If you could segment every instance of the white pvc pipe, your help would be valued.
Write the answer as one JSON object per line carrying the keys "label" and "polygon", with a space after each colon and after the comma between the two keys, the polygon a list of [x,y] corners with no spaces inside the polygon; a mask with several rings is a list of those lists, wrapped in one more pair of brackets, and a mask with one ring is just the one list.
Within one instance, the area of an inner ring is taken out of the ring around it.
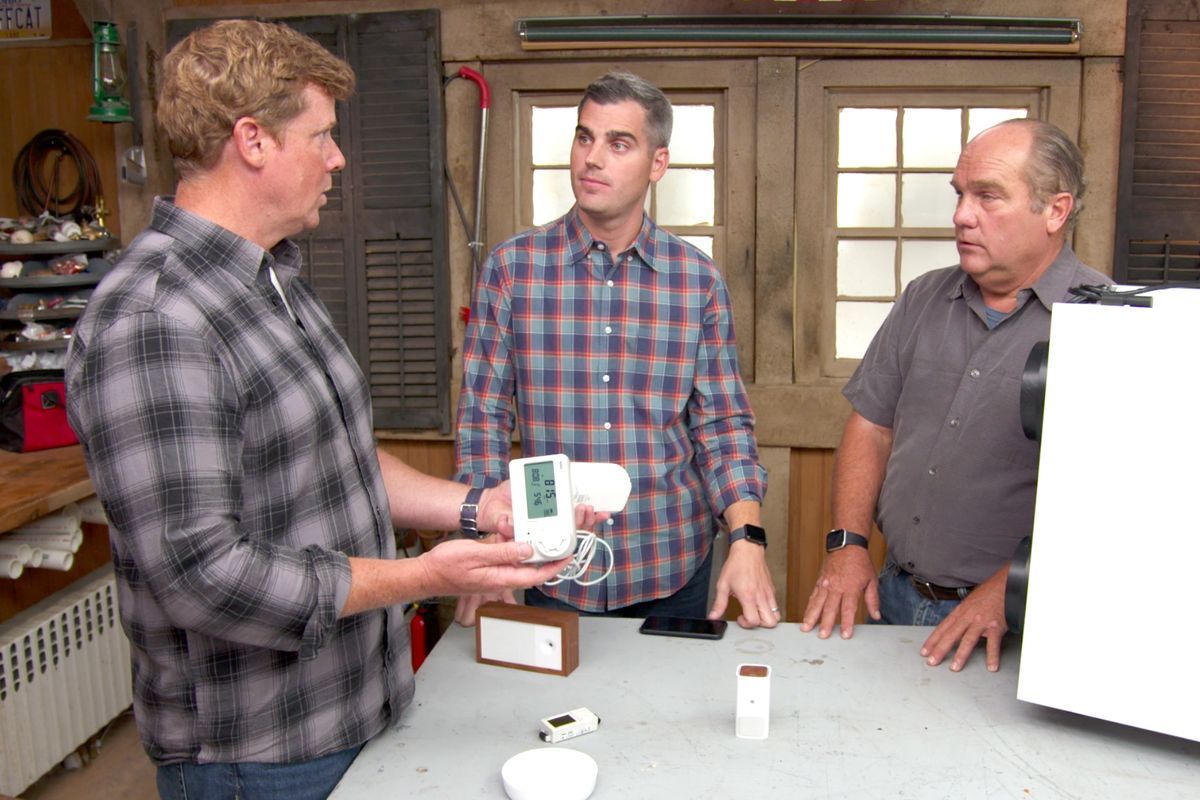
{"label": "white pvc pipe", "polygon": [[24,564],[28,564],[33,556],[33,549],[28,543],[0,540],[0,560],[16,560]]}
{"label": "white pvc pipe", "polygon": [[24,565],[20,560],[14,559],[0,559],[0,577],[13,580],[20,578],[24,570]]}
{"label": "white pvc pipe", "polygon": [[14,529],[17,532],[40,532],[69,533],[79,528],[82,517],[78,504],[70,503],[65,506],[59,511],[28,522]]}
{"label": "white pvc pipe", "polygon": [[68,571],[72,568],[74,556],[71,552],[63,550],[45,550],[41,551],[43,558],[40,568],[61,571]]}
{"label": "white pvc pipe", "polygon": [[83,532],[79,528],[69,533],[56,533],[45,531],[15,532],[4,535],[5,539],[14,542],[22,542],[32,547],[39,547],[45,549],[54,549],[67,550],[73,553],[77,553],[83,541]]}
{"label": "white pvc pipe", "polygon": [[96,494],[82,500],[77,504],[81,514],[81,521],[91,523],[109,525],[108,521],[104,508]]}

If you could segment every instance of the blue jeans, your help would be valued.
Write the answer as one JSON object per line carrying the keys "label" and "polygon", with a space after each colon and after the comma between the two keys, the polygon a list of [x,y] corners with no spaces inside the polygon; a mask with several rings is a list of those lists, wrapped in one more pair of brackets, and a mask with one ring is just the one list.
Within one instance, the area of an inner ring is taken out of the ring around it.
{"label": "blue jeans", "polygon": [[[876,624],[935,626],[947,617],[962,600],[932,600],[924,596],[912,585],[909,574],[901,569],[889,559],[878,577],[882,619]],[[868,622],[873,622],[868,616]]]}
{"label": "blue jeans", "polygon": [[549,596],[535,588],[527,589],[525,593],[525,605],[571,611],[576,611],[585,616],[602,616],[632,618],[642,618],[653,615],[702,619],[707,616],[709,587],[712,565],[712,547],[709,553],[688,582],[672,595],[602,612],[587,612]]}
{"label": "blue jeans", "polygon": [[303,762],[277,764],[248,762],[203,764],[178,763],[157,768],[156,783],[161,800],[326,800],[363,746],[358,746]]}

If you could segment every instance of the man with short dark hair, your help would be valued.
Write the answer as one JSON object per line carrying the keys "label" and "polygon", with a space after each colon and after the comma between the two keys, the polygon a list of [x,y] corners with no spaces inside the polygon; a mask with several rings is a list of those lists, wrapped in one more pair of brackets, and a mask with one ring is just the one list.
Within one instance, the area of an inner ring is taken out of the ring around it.
{"label": "man with short dark hair", "polygon": [[[617,463],[630,473],[633,488],[627,506],[599,533],[612,547],[612,573],[596,580],[608,559],[597,556],[588,586],[567,581],[526,591],[525,603],[607,615],[720,617],[732,596],[740,601],[742,626],[776,626],[780,614],[765,556],[766,536],[760,521],[767,474],[758,460],[753,417],[738,369],[729,294],[710,257],[655,224],[643,210],[648,190],[668,170],[672,117],[670,102],[659,88],[628,72],[612,72],[589,84],[580,103],[570,160],[575,206],[560,219],[516,236],[496,248],[480,272],[464,347],[464,375],[458,415],[457,478],[481,487],[506,476],[516,412],[524,455],[564,453],[574,461]],[[710,607],[708,600],[713,547],[720,519],[729,528],[731,545]],[[472,624],[475,605],[460,602],[458,621]]]}
{"label": "man with short dark hair", "polygon": [[[1009,562],[1019,541],[1031,532],[1039,447],[1021,431],[1019,391],[1023,369],[1032,345],[1048,337],[1052,303],[1067,300],[1071,286],[1107,283],[1109,279],[1079,262],[1066,239],[1082,206],[1082,155],[1061,130],[1043,121],[1009,120],[980,133],[963,150],[951,183],[959,197],[954,219],[960,265],[922,274],[904,290],[843,392],[854,407],[838,449],[833,480],[833,529],[827,538],[827,555],[803,616],[802,629],[828,637],[840,616],[842,637],[851,637],[860,596],[873,620],[906,625],[937,625],[920,651],[935,666],[953,649],[951,670],[961,670],[980,638],[987,638],[987,667],[998,670],[1001,638],[1006,630],[1004,596]],[[888,541],[888,559],[877,578],[866,550],[873,518]]]}

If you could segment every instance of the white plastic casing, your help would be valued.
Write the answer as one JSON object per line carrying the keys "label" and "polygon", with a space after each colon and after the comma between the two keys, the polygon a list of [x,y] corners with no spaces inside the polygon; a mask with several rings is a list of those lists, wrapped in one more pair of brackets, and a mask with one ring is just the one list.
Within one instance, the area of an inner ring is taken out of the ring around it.
{"label": "white plastic casing", "polygon": [[600,721],[596,715],[584,706],[559,715],[545,718],[539,721],[539,736],[544,742],[555,743],[596,731]]}
{"label": "white plastic casing", "polygon": [[771,669],[769,665],[743,663],[738,665],[736,673],[737,679],[737,700],[735,732],[739,738],[756,739],[767,739],[769,732],[770,706],[770,681]]}

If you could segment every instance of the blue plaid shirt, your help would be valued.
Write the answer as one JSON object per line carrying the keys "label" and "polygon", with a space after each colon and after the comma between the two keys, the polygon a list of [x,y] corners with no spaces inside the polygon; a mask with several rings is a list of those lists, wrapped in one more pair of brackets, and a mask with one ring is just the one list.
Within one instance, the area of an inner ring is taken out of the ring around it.
{"label": "blue plaid shirt", "polygon": [[[729,296],[724,281],[707,256],[645,218],[639,236],[626,252],[614,255],[592,238],[573,210],[561,219],[512,238],[493,251],[479,278],[464,346],[464,377],[458,415],[457,479],[477,485],[491,485],[506,477],[512,431],[518,419],[524,455],[566,453],[572,461],[619,463],[630,473],[633,489],[626,509],[599,532],[614,549],[614,571],[604,582],[586,588],[569,581],[542,590],[588,612],[612,609],[670,595],[683,586],[705,558],[717,532],[716,517],[737,500],[763,501],[767,473],[758,462],[751,409],[739,374]],[[587,580],[607,562],[602,549]]]}

